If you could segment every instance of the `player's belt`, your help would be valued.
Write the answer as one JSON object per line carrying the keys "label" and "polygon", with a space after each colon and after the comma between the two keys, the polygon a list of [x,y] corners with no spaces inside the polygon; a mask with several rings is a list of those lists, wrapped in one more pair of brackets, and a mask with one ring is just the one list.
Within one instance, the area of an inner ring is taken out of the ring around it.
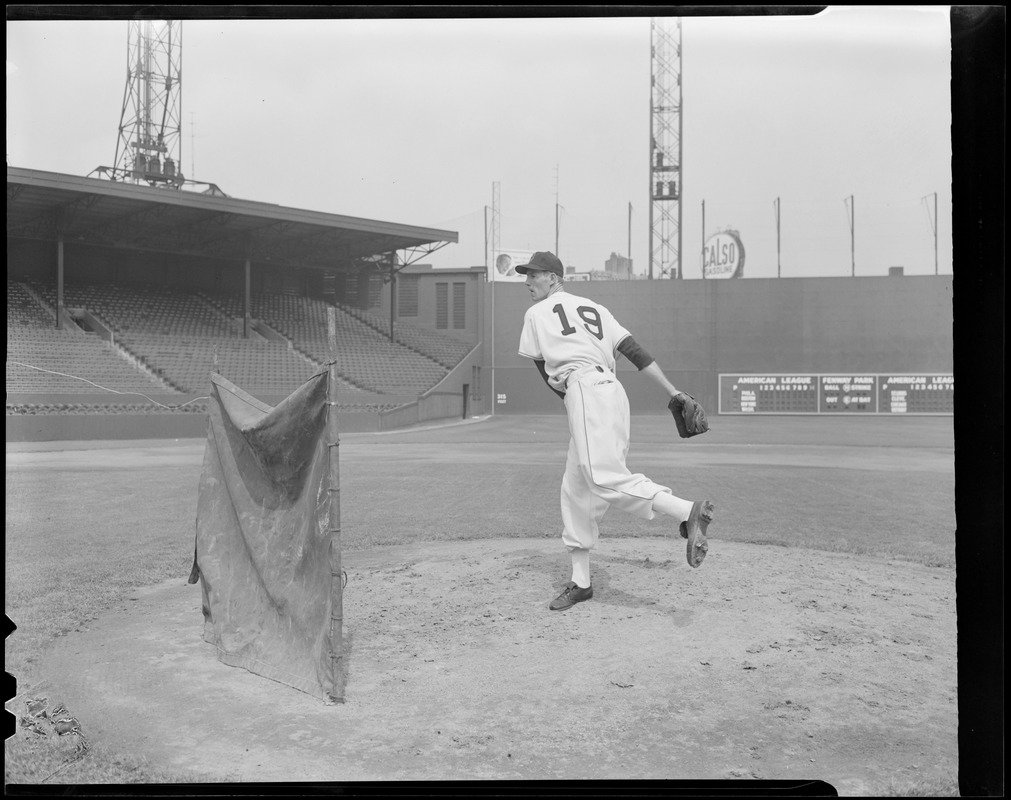
{"label": "player's belt", "polygon": [[567,375],[565,381],[566,389],[573,383],[589,373],[600,373],[611,374],[610,371],[598,365],[590,365],[582,367],[576,368]]}

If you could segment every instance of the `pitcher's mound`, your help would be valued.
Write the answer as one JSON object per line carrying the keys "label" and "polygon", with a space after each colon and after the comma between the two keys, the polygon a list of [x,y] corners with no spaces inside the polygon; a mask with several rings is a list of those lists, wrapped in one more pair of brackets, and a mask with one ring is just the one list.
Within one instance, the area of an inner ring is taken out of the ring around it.
{"label": "pitcher's mound", "polygon": [[180,578],[138,591],[117,610],[58,643],[47,666],[51,690],[80,721],[87,738],[167,767],[191,770],[196,782],[218,778],[238,782],[433,780],[729,779],[823,780],[848,795],[872,794],[891,786],[952,777],[957,771],[956,624],[953,571],[882,559],[712,540],[708,557],[698,570],[686,565],[683,539],[613,539],[601,542],[592,557],[594,598],[562,612],[547,609],[569,576],[569,558],[559,540],[551,538],[422,544],[343,553],[348,582],[344,591],[345,703],[329,706],[294,689],[218,662],[215,648],[202,640],[201,588]]}

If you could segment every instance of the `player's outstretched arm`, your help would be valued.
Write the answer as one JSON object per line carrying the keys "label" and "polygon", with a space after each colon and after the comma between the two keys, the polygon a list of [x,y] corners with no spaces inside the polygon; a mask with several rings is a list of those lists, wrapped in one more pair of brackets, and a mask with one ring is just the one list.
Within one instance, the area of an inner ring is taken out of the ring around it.
{"label": "player's outstretched arm", "polygon": [[640,372],[645,374],[672,398],[680,392],[667,378],[655,361],[635,340],[632,336],[628,336],[619,343],[617,350],[628,359]]}
{"label": "player's outstretched arm", "polygon": [[667,378],[660,367],[654,361],[639,371],[646,375],[672,398],[681,392]]}

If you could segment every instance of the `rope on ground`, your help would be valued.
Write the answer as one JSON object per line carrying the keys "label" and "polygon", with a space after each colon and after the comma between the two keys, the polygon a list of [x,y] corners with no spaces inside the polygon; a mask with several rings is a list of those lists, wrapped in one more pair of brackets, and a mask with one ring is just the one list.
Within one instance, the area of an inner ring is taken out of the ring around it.
{"label": "rope on ground", "polygon": [[8,360],[6,363],[25,367],[39,371],[82,381],[103,390],[114,394],[123,395],[133,395],[143,397],[152,404],[168,410],[176,410],[201,400],[208,400],[209,396],[196,397],[186,402],[176,406],[171,406],[165,405],[144,394],[139,392],[121,391],[102,386],[94,382],[82,377],[65,373],[42,368],[21,362]]}

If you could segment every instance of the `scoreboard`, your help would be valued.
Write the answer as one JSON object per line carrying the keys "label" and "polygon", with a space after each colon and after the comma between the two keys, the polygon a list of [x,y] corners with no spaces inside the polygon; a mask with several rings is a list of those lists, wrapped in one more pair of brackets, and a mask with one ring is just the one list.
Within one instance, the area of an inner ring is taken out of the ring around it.
{"label": "scoreboard", "polygon": [[948,373],[888,374],[719,374],[719,414],[953,414],[953,375]]}
{"label": "scoreboard", "polygon": [[890,375],[880,376],[878,395],[879,399],[879,409],[881,413],[898,413],[953,414],[953,404],[954,384],[952,375],[921,375]]}

